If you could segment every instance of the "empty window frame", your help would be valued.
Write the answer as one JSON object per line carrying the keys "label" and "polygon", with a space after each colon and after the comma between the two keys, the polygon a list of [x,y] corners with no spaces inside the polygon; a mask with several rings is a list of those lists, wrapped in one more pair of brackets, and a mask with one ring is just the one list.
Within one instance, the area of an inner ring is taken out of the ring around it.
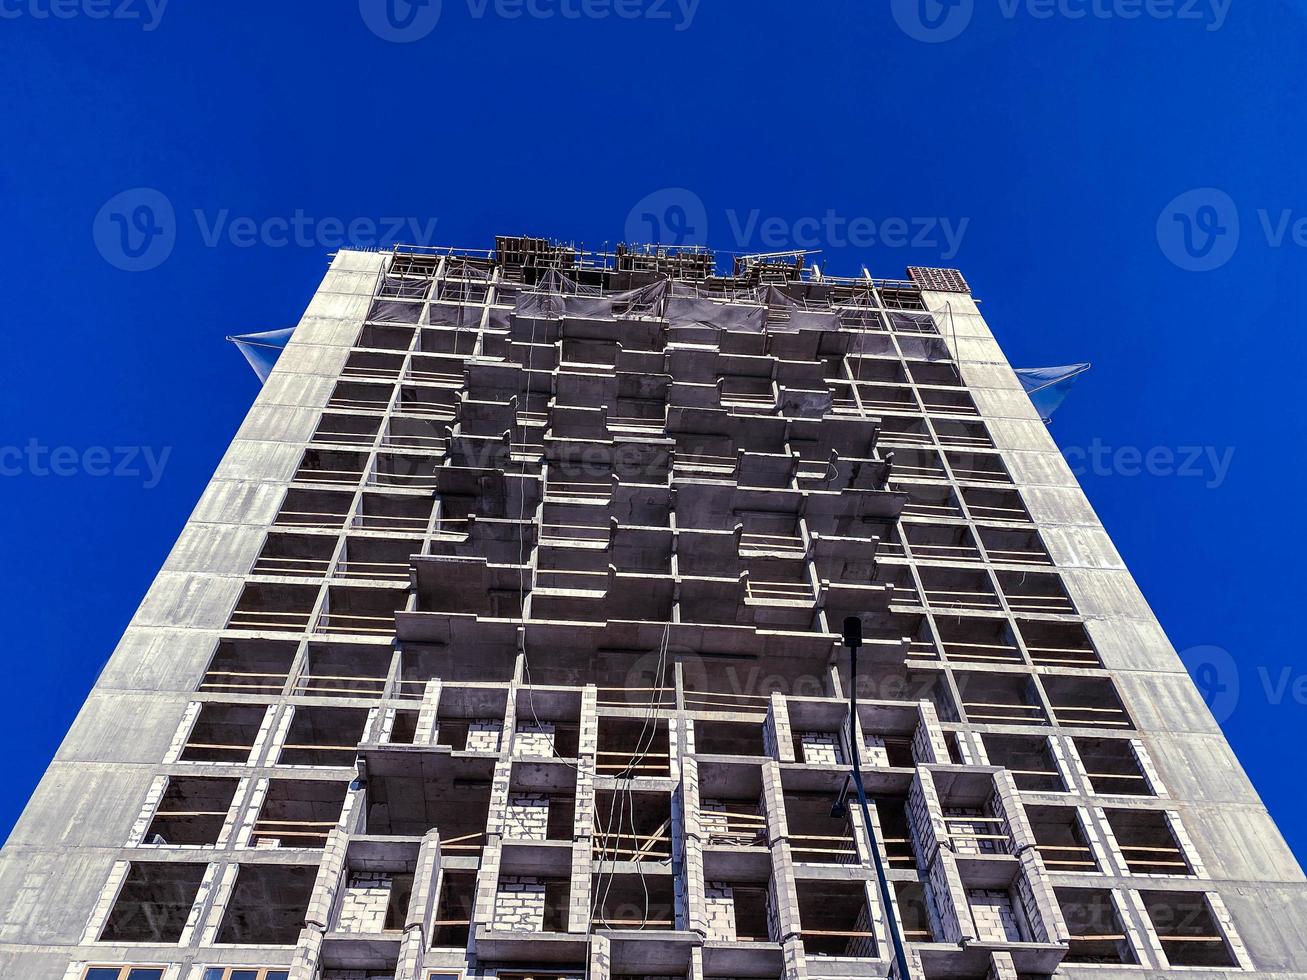
{"label": "empty window frame", "polygon": [[1237,968],[1239,963],[1213,912],[1209,898],[1206,894],[1156,891],[1139,893],[1144,907],[1171,966],[1178,967]]}
{"label": "empty window frame", "polygon": [[301,930],[317,873],[317,867],[255,864],[247,864],[240,867],[218,935],[219,944],[293,946],[297,941]]}
{"label": "empty window frame", "polygon": [[982,736],[985,750],[991,764],[1005,768],[1012,774],[1019,790],[1030,792],[1067,792],[1067,786],[1061,770],[1051,749],[1049,740],[1044,736],[1002,735],[987,733]]}
{"label": "empty window frame", "polygon": [[207,778],[184,776],[171,776],[143,840],[146,845],[166,846],[170,845],[209,846],[217,844],[239,784],[235,778]]}
{"label": "empty window frame", "polygon": [[1135,964],[1138,960],[1122,921],[1112,892],[1105,890],[1073,889],[1057,889],[1055,893],[1070,935],[1070,946],[1065,962],[1072,964]]}
{"label": "empty window frame", "polygon": [[1160,875],[1193,876],[1195,872],[1180,843],[1172,823],[1174,817],[1166,811],[1142,809],[1111,809],[1104,812],[1118,847],[1130,873],[1138,875]]}
{"label": "empty window frame", "polygon": [[1156,796],[1155,791],[1140,761],[1137,748],[1131,739],[1075,738],[1073,742],[1094,793],[1100,795]]}
{"label": "empty window frame", "polygon": [[175,863],[149,863],[135,862],[130,866],[99,938],[100,942],[174,944],[180,940],[207,868],[207,864]]}

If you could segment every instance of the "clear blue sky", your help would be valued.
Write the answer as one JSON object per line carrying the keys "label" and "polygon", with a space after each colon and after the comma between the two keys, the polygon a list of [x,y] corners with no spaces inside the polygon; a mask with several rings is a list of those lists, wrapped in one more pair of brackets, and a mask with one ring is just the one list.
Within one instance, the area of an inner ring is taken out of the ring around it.
{"label": "clear blue sky", "polygon": [[[223,335],[293,324],[349,224],[355,245],[384,241],[404,218],[402,237],[487,247],[504,231],[613,242],[654,215],[669,233],[729,250],[812,243],[832,272],[898,276],[909,263],[963,268],[1014,363],[1095,362],[1053,427],[1061,444],[1083,451],[1085,488],[1174,641],[1206,679],[1235,747],[1299,855],[1307,854],[1300,767],[1285,764],[1307,721],[1293,682],[1306,675],[1299,556],[1304,553],[1302,387],[1305,247],[1303,56],[1307,33],[1299,0],[964,0],[946,9],[935,0],[531,0],[452,0],[416,8],[401,0],[206,4],[136,0],[0,0],[4,229],[0,242],[6,336],[0,399],[1,461],[5,709],[0,720],[10,773],[0,793],[0,832],[8,831],[257,392],[255,379]],[[1143,475],[1131,450],[1154,454]],[[148,447],[131,461],[113,448]]]}

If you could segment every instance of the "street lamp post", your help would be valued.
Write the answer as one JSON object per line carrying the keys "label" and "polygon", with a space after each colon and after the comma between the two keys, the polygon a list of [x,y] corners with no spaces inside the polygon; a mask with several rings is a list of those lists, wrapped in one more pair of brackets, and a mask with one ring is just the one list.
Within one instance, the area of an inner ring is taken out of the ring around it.
{"label": "street lamp post", "polygon": [[877,841],[861,770],[860,749],[858,744],[857,701],[858,651],[862,644],[862,625],[859,617],[847,617],[843,625],[843,642],[850,655],[850,685],[849,741],[852,764],[852,779],[856,789],[869,849],[872,855],[878,880],[883,908],[900,980],[911,980],[905,948],[893,911],[891,889]]}

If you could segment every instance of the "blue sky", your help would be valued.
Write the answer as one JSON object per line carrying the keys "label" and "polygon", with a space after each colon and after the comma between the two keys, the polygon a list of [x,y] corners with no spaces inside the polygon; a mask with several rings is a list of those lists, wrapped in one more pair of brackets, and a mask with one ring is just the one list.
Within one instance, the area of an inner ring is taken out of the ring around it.
{"label": "blue sky", "polygon": [[1240,756],[1300,857],[1307,852],[1300,777],[1282,752],[1304,732],[1307,659],[1297,621],[1303,541],[1300,383],[1307,258],[1301,8],[1278,0],[964,0],[820,0],[451,0],[411,8],[405,0],[200,4],[137,0],[0,0],[4,233],[0,238],[7,330],[0,396],[4,533],[0,540],[8,699],[0,739],[13,747],[0,803],[0,831],[7,832],[168,550],[258,387],[225,335],[294,324],[338,244],[378,245],[393,237],[489,248],[496,233],[539,233],[601,245],[658,224],[666,235],[730,250],[812,246],[832,273],[898,276],[909,263],[962,267],[1015,364],[1095,363],[1053,428],[1083,468],[1084,486],[1176,645],[1203,680]]}

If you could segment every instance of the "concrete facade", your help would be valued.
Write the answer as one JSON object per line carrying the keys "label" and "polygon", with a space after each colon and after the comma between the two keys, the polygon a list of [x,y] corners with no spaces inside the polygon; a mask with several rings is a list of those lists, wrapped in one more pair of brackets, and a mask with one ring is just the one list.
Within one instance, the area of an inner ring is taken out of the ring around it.
{"label": "concrete facade", "polygon": [[[415,980],[449,976],[776,978],[891,976],[895,936],[906,942],[908,973],[920,979],[1189,973],[1307,976],[1307,883],[1001,352],[958,273],[912,269],[910,281],[813,279],[792,260],[741,260],[723,277],[694,249],[587,256],[539,240],[502,238],[495,253],[340,253],[0,856],[0,976],[37,980],[227,980],[241,967],[263,980]],[[851,679],[837,634],[851,615],[864,622],[857,718],[847,710]],[[872,823],[843,797],[851,746],[860,747]]]}

